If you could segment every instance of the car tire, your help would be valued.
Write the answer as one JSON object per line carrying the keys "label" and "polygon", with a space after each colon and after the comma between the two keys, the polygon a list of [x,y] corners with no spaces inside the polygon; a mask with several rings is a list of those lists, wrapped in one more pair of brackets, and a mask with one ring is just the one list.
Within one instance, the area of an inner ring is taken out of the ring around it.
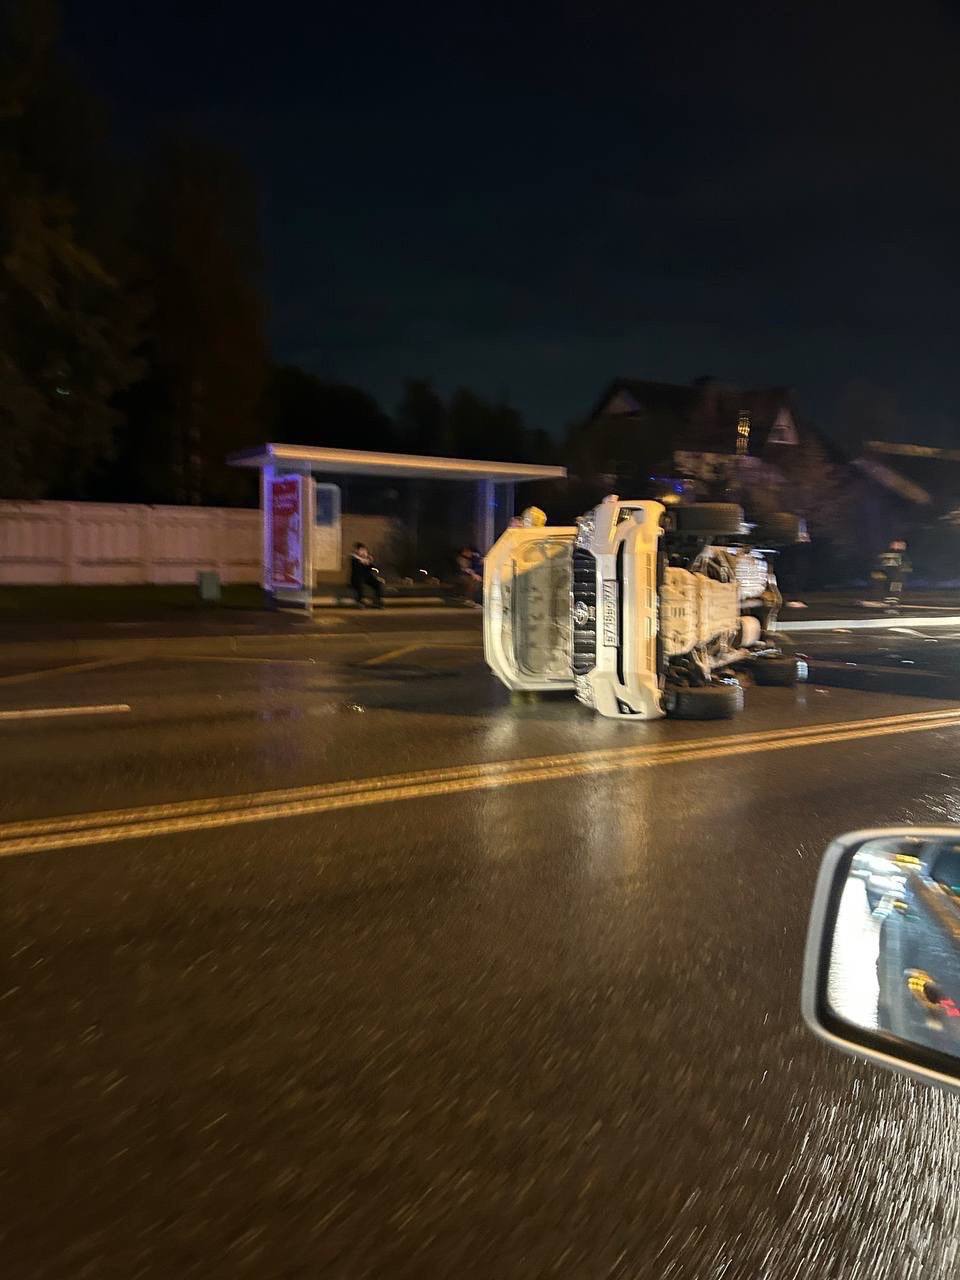
{"label": "car tire", "polygon": [[679,719],[698,720],[729,719],[743,709],[743,689],[735,682],[716,682],[703,686],[671,686],[664,692],[664,708],[668,716]]}
{"label": "car tire", "polygon": [[802,529],[800,518],[794,514],[783,512],[777,512],[769,514],[762,519],[757,532],[759,541],[774,547],[779,547],[795,545],[800,542]]}
{"label": "car tire", "polygon": [[682,533],[717,535],[737,535],[741,533],[744,516],[741,506],[731,503],[700,503],[696,504],[675,506],[673,510],[676,530]]}
{"label": "car tire", "polygon": [[801,664],[794,656],[780,656],[778,657],[757,658],[750,669],[756,684],[760,686],[781,687],[793,687],[805,677],[805,663]]}

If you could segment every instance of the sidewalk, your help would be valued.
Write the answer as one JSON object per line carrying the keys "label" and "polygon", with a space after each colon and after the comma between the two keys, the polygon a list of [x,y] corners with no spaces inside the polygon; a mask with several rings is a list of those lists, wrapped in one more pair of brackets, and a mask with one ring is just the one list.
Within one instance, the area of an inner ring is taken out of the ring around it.
{"label": "sidewalk", "polygon": [[[141,584],[103,585],[0,585],[0,627],[21,622],[93,620],[106,621],[149,621],[241,612],[254,613],[274,612],[261,587],[254,584],[224,584],[218,601],[203,601],[194,584]],[[392,610],[428,605],[458,606],[457,591],[452,585],[414,585],[401,587],[389,586],[384,595],[384,605]],[[314,609],[334,607],[349,610],[358,608],[348,587],[322,586],[314,594]]]}

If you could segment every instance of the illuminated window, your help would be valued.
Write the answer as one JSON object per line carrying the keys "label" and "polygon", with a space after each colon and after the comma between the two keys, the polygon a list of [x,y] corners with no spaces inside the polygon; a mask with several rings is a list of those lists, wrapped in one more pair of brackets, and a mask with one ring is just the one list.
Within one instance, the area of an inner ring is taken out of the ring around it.
{"label": "illuminated window", "polygon": [[750,414],[744,411],[741,411],[738,419],[737,430],[736,451],[738,455],[744,455],[748,453],[749,449],[750,425]]}

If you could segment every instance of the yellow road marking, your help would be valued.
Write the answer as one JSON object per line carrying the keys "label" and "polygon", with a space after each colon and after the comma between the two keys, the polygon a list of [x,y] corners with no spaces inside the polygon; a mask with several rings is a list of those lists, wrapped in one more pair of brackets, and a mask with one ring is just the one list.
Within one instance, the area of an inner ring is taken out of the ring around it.
{"label": "yellow road marking", "polygon": [[436,640],[425,642],[424,647],[432,648],[451,649],[482,649],[483,645],[482,638],[475,641],[457,642],[448,642]]}
{"label": "yellow road marking", "polygon": [[217,828],[393,802],[664,765],[726,758],[756,753],[956,727],[960,727],[960,709],[790,729],[633,748],[605,750],[481,764],[254,794],[36,821],[0,825],[0,857]]}
{"label": "yellow road marking", "polygon": [[71,706],[48,708],[26,708],[14,710],[0,711],[0,720],[9,721],[83,715],[98,715],[131,712],[131,707],[127,704],[103,704],[105,705]]}
{"label": "yellow road marking", "polygon": [[176,656],[175,662],[198,662],[231,663],[277,665],[317,665],[317,660],[311,657],[305,658],[281,658],[229,655],[205,655],[184,654]]}
{"label": "yellow road marking", "polygon": [[696,748],[769,741],[893,725],[960,722],[960,708],[940,710],[759,731],[722,737],[639,744],[633,747],[600,748],[589,751],[491,761],[341,781],[148,805],[84,814],[0,823],[0,842],[18,835],[67,831],[207,813],[299,801],[384,788],[404,787],[474,777],[496,771],[503,773],[536,767],[545,770],[612,759],[628,762],[653,755],[667,757]]}
{"label": "yellow road marking", "polygon": [[0,684],[16,684],[32,682],[47,677],[74,673],[117,666],[126,664],[139,660],[128,658],[106,658],[81,662],[74,664],[37,670],[0,677]]}
{"label": "yellow road marking", "polygon": [[376,666],[406,655],[424,647],[423,643],[409,643],[405,645],[381,655],[376,656],[365,661],[358,665],[367,666]]}

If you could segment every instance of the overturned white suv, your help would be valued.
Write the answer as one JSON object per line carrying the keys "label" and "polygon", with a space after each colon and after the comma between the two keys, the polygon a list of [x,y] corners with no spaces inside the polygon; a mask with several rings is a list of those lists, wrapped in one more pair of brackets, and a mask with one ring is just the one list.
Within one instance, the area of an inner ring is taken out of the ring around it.
{"label": "overturned white suv", "polygon": [[[613,495],[570,527],[531,526],[508,528],[486,556],[484,576],[484,644],[487,663],[506,687],[517,692],[574,691],[578,699],[606,716],[651,719],[667,715],[691,719],[728,718],[742,707],[743,695],[733,670],[748,663],[757,684],[792,685],[805,675],[804,664],[780,646],[772,633],[781,599],[767,556],[754,546],[740,506],[723,503],[666,507],[655,501],[623,501]],[[797,540],[800,526],[795,516],[777,514],[761,535],[761,544],[772,549]]]}

